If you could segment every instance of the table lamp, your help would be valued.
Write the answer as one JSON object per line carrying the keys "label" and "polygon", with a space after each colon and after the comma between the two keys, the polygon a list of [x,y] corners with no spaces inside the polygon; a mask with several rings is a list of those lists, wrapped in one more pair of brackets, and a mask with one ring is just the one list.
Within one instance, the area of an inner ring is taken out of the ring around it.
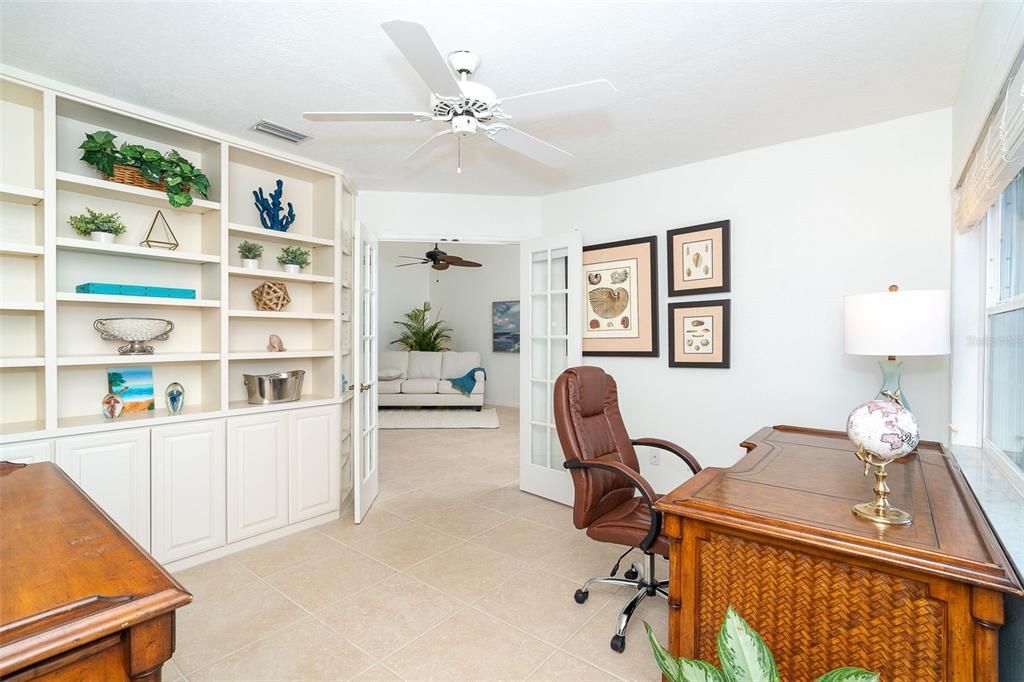
{"label": "table lamp", "polygon": [[844,296],[845,351],[849,354],[887,356],[879,363],[884,381],[876,398],[896,398],[907,410],[911,409],[900,385],[903,364],[896,356],[945,355],[950,353],[949,292],[945,290],[924,290],[902,291],[894,284],[885,292]]}

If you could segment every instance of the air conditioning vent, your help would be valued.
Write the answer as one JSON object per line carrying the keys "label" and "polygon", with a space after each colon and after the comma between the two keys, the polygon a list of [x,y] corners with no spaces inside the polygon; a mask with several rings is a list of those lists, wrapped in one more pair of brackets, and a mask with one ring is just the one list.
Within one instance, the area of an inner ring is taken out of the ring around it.
{"label": "air conditioning vent", "polygon": [[280,138],[295,144],[302,142],[310,137],[305,134],[266,120],[265,119],[257,122],[252,129],[260,132]]}

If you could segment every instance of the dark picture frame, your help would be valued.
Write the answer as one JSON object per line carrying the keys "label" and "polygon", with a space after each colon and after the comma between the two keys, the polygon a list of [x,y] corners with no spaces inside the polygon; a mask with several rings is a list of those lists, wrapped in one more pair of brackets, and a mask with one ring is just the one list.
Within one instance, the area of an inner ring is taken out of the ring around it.
{"label": "dark picture frame", "polygon": [[[723,220],[666,231],[667,255],[667,289],[669,297],[730,292],[731,283],[730,220]],[[691,245],[702,245],[708,249],[690,256],[707,262],[689,262],[684,259],[684,250]],[[705,279],[708,285],[700,286]]]}
{"label": "dark picture frame", "polygon": [[[674,368],[728,369],[730,365],[731,321],[731,299],[719,299],[669,303],[668,308],[668,366]],[[687,352],[687,346],[698,344],[696,352]],[[677,348],[677,336],[681,333],[680,344]],[[700,346],[705,340],[708,344]]]}
{"label": "dark picture frame", "polygon": [[[657,235],[583,246],[583,331],[582,356],[639,357],[656,357],[660,355],[659,338],[658,273]],[[624,310],[632,312],[621,316],[617,314],[610,319],[597,316],[593,307],[594,302],[610,304],[599,299],[601,295],[608,296],[622,288],[632,291]],[[593,325],[603,323],[616,328],[610,330],[609,338],[597,338],[602,329]],[[595,294],[596,298],[593,302],[590,295],[598,289],[606,289]],[[624,271],[627,280],[616,281]],[[600,272],[602,262],[607,266],[605,272]],[[609,274],[615,279],[601,279]]]}

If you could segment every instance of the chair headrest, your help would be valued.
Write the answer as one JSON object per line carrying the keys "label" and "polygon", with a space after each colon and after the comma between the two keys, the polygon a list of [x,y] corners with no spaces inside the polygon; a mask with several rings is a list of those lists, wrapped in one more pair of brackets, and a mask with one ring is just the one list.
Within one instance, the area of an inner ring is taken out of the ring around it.
{"label": "chair headrest", "polygon": [[579,408],[583,417],[588,417],[601,413],[604,409],[605,401],[609,388],[609,382],[614,381],[601,368],[593,366],[580,366],[567,369],[566,372],[576,383],[579,399]]}

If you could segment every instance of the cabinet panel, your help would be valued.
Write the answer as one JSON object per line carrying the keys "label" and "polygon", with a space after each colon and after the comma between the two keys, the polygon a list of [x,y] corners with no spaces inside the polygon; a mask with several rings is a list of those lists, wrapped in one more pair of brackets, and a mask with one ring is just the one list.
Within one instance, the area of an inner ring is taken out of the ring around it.
{"label": "cabinet panel", "polygon": [[282,527],[288,523],[288,413],[265,413],[228,419],[227,488],[227,540],[231,542]]}
{"label": "cabinet panel", "polygon": [[46,440],[7,444],[0,446],[0,461],[6,461],[29,464],[41,462],[49,462],[53,460],[52,449],[52,441]]}
{"label": "cabinet panel", "polygon": [[289,521],[293,523],[334,511],[339,508],[340,482],[340,408],[334,405],[299,410],[289,413]]}
{"label": "cabinet panel", "polygon": [[226,543],[225,490],[225,424],[223,420],[213,420],[163,426],[152,428],[152,552],[159,561],[166,562],[180,559],[221,546]]}
{"label": "cabinet panel", "polygon": [[148,429],[132,429],[98,435],[61,438],[56,440],[56,463],[117,523],[148,551],[150,547],[150,446]]}

